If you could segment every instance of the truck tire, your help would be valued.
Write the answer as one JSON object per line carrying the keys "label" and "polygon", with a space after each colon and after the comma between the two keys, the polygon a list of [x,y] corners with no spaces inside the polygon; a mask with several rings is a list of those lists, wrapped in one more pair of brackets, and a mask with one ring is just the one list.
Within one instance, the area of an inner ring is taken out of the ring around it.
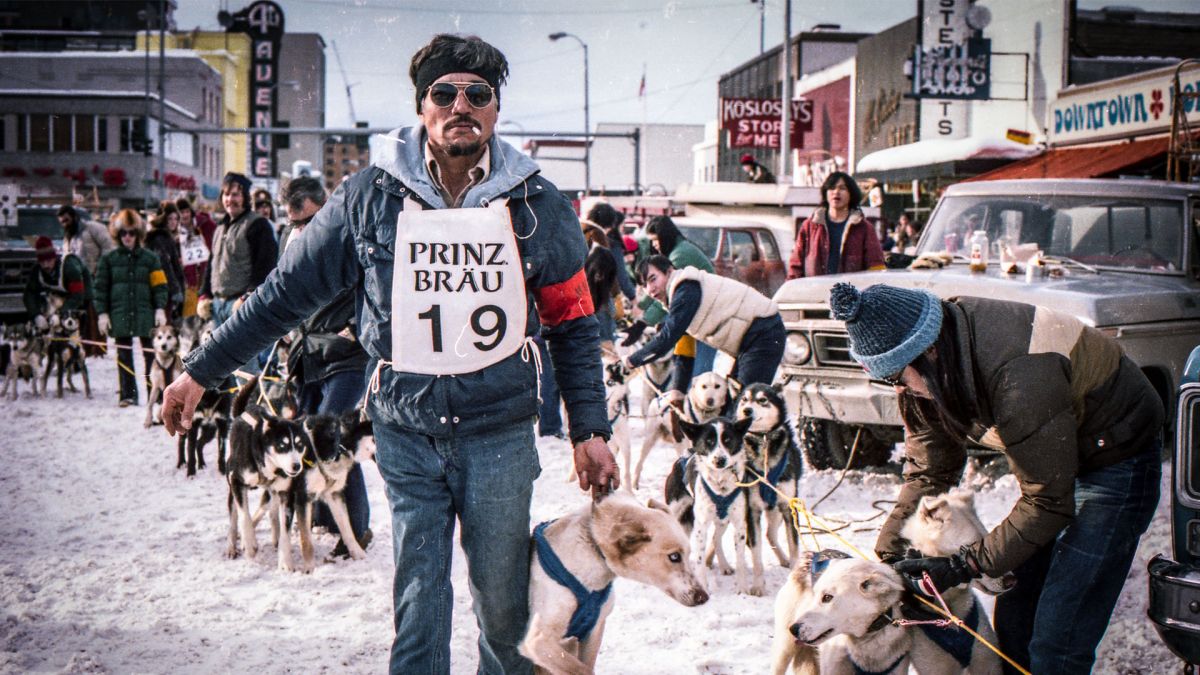
{"label": "truck tire", "polygon": [[857,432],[861,429],[852,469],[886,465],[890,460],[892,452],[892,445],[878,439],[869,429],[855,425],[840,424],[829,420],[809,418],[803,426],[803,443],[805,455],[810,466],[815,469],[841,469],[846,468]]}

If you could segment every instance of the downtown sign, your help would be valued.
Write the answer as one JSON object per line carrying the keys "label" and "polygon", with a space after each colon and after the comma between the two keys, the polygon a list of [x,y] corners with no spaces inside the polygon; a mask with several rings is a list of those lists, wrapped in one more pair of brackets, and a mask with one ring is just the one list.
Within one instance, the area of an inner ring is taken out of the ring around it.
{"label": "downtown sign", "polygon": [[[1073,86],[1060,91],[1048,114],[1047,125],[1047,140],[1052,146],[1112,140],[1166,132],[1170,130],[1175,99],[1174,77],[1176,65],[1080,86]],[[1200,92],[1200,64],[1191,64],[1180,71],[1180,87],[1186,93]],[[1186,96],[1181,102],[1184,114],[1190,124],[1200,125],[1200,99]]]}

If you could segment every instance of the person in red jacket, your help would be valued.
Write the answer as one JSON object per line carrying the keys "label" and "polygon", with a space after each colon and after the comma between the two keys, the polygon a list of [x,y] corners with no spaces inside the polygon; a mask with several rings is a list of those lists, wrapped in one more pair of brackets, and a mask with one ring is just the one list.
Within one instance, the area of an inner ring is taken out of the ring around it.
{"label": "person in red jacket", "polygon": [[787,279],[860,271],[884,269],[883,250],[874,229],[857,207],[862,198],[861,190],[852,177],[843,172],[833,172],[821,186],[822,204],[800,227],[789,262]]}

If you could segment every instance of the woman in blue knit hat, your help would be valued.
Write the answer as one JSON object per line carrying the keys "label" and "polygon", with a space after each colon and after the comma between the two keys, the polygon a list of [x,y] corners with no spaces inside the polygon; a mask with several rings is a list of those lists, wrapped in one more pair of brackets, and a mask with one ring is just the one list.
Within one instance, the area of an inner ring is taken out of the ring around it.
{"label": "woman in blue knit hat", "polygon": [[[1037,306],[972,297],[943,300],[925,291],[878,285],[862,290],[841,282],[830,290],[833,315],[847,325],[852,355],[873,378],[895,386],[906,432],[904,486],[876,544],[877,555],[894,565],[915,592],[922,592],[918,582],[927,571],[939,591],[988,575],[1016,574],[1017,586],[997,599],[994,617],[1001,650],[1036,673],[1088,673],[1129,570],[1139,540],[1149,524],[1160,496],[1162,404],[1150,382],[1113,340],[1074,317]],[[899,532],[922,496],[941,493],[960,482],[969,441],[1004,452],[1022,492],[1009,515],[980,541],[951,556],[902,560],[906,545]]]}

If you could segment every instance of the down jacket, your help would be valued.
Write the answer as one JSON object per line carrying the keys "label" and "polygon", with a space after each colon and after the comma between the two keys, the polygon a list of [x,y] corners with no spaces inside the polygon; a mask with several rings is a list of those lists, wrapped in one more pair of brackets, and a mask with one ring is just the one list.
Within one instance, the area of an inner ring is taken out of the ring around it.
{"label": "down jacket", "polygon": [[168,300],[168,283],[157,254],[139,245],[133,249],[120,246],[101,257],[95,280],[95,307],[97,314],[109,314],[111,325],[108,334],[113,337],[149,336],[154,328],[154,310],[165,308]]}
{"label": "down jacket", "polygon": [[[1008,517],[972,548],[983,572],[994,577],[1012,570],[1053,539],[1075,518],[1075,477],[1119,462],[1153,448],[1165,417],[1162,404],[1151,383],[1114,341],[1070,316],[1032,305],[963,296],[942,303],[946,318],[953,322],[962,359],[961,381],[967,387],[967,400],[976,401],[979,408],[970,435],[979,442],[1005,453],[1022,492]],[[967,458],[963,447],[938,428],[906,428],[905,482],[893,512],[884,524],[875,549],[880,553],[904,553],[899,531],[923,496],[944,492],[959,482]]]}
{"label": "down jacket", "polygon": [[851,209],[841,243],[841,256],[838,270],[827,270],[831,242],[826,224],[827,210],[823,207],[815,210],[799,229],[789,262],[787,279],[833,274],[884,269],[883,251],[873,227],[860,210]]}
{"label": "down jacket", "polygon": [[[426,136],[423,126],[395,130],[381,140],[382,151],[373,157],[374,165],[343,182],[307,227],[304,235],[287,248],[276,269],[208,343],[187,357],[184,368],[202,385],[212,388],[227,374],[347,290],[354,288],[360,342],[374,362],[391,359],[392,331],[409,329],[391,323],[392,281],[397,221],[406,197],[414,198],[429,210],[447,207],[427,172],[424,155]],[[508,199],[507,207],[518,242],[528,303],[526,336],[533,336],[541,329],[549,346],[557,383],[568,409],[571,440],[578,441],[594,433],[609,437],[597,328],[582,267],[586,251],[578,219],[569,201],[548,181],[539,175],[537,164],[494,136],[490,142],[491,171],[484,181],[468,190],[462,206],[479,207],[498,199]],[[534,418],[538,408],[536,359],[524,349],[495,364],[474,372],[453,376],[431,376],[378,368],[378,388],[368,396],[374,420],[438,438],[478,433]]]}

